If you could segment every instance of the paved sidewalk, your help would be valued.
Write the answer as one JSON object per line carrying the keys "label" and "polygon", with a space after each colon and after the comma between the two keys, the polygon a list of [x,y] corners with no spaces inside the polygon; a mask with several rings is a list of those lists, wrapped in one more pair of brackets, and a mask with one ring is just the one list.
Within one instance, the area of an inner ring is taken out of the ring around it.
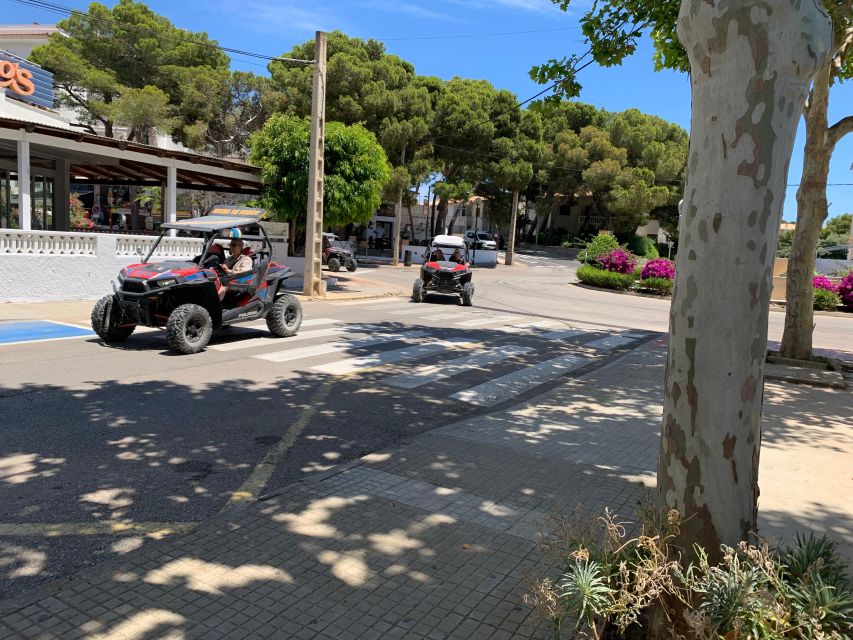
{"label": "paved sidewalk", "polygon": [[[589,374],[517,407],[443,427],[338,469],[271,493],[260,502],[224,512],[190,534],[149,544],[63,585],[0,605],[0,638],[117,640],[253,638],[310,638],[342,640],[349,638],[546,638],[547,632],[522,602],[524,576],[541,561],[533,543],[537,523],[552,508],[601,510],[606,506],[629,518],[654,484],[665,358],[664,340],[656,340]],[[812,526],[846,539],[848,557],[852,538],[849,461],[853,451],[852,392],[768,383],[765,399],[765,443],[762,453],[762,525],[771,533],[790,536],[793,526]]]}

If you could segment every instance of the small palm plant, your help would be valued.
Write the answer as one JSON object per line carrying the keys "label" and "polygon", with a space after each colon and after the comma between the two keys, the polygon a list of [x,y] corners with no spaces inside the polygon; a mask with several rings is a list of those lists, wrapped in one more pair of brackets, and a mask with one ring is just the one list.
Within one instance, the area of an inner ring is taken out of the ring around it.
{"label": "small palm plant", "polygon": [[163,191],[162,187],[144,187],[140,192],[135,199],[137,203],[150,209],[152,213],[157,213],[162,212],[163,198]]}

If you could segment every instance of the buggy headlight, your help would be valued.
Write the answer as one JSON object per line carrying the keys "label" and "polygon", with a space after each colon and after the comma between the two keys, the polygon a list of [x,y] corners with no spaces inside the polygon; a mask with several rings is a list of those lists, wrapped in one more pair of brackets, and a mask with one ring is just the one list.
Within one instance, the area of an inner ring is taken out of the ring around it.
{"label": "buggy headlight", "polygon": [[126,277],[123,271],[120,271],[117,278],[120,285],[123,284],[126,278]]}
{"label": "buggy headlight", "polygon": [[165,278],[167,279],[157,280],[152,283],[153,285],[160,288],[172,286],[178,283],[175,278]]}

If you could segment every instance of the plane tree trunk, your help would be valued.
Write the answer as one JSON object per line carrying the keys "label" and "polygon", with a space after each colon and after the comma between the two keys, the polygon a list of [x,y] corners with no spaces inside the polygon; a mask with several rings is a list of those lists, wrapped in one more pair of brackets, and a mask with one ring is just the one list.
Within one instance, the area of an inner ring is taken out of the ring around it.
{"label": "plane tree trunk", "polygon": [[677,32],[690,58],[692,103],[689,169],[679,233],[679,261],[670,317],[670,336],[658,473],[659,509],[664,514],[677,509],[683,521],[677,543],[689,559],[695,543],[704,547],[716,562],[721,544],[734,545],[756,529],[761,408],[772,270],[790,157],[811,76],[826,63],[832,42],[831,23],[819,0],[682,0]]}

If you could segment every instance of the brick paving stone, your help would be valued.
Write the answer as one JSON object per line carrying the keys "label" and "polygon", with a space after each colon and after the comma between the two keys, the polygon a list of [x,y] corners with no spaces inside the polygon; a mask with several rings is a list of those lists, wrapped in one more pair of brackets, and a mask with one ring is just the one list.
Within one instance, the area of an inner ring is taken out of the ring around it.
{"label": "brick paving stone", "polygon": [[537,528],[551,509],[571,510],[580,503],[589,511],[610,507],[629,518],[654,483],[665,350],[649,345],[531,401],[492,414],[480,415],[419,436],[324,479],[294,484],[265,501],[223,513],[184,536],[155,542],[123,556],[104,569],[92,569],[56,592],[36,593],[6,609],[0,602],[0,640],[26,640],[44,632],[93,640],[110,631],[117,639],[160,615],[162,637],[256,639],[430,638],[545,638],[548,629],[522,601],[525,575],[542,561],[533,543]]}

